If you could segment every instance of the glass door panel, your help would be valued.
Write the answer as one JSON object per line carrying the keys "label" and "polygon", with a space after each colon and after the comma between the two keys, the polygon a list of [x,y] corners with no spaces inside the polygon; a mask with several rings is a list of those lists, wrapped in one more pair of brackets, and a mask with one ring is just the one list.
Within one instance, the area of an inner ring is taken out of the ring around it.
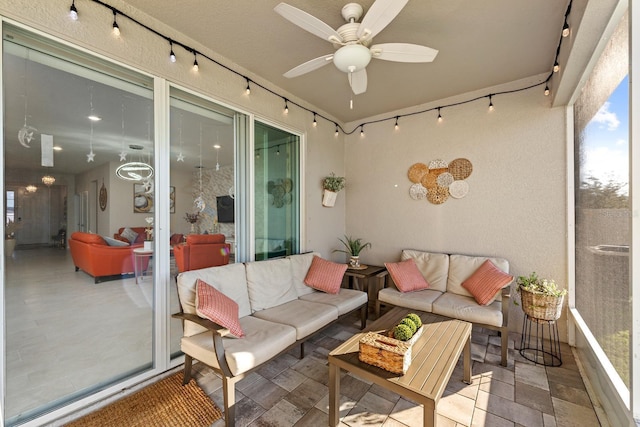
{"label": "glass door panel", "polygon": [[[14,425],[83,398],[123,380],[153,368],[153,326],[154,300],[153,281],[147,276],[137,285],[132,261],[134,248],[143,246],[144,237],[125,242],[113,238],[120,228],[144,230],[146,217],[153,216],[153,186],[151,181],[127,181],[116,176],[117,166],[134,161],[147,166],[153,164],[153,81],[149,78],[16,28],[7,25],[3,28],[4,188],[13,192],[13,206],[8,206],[6,221],[13,214],[17,225],[14,254],[5,257],[4,295],[5,319],[5,425]],[[145,186],[144,203],[138,204],[133,192],[136,185]],[[101,187],[108,197],[97,197]],[[144,268],[151,266],[147,257]]]}
{"label": "glass door panel", "polygon": [[300,147],[300,137],[296,135],[260,122],[255,122],[255,197],[254,201],[255,209],[255,259],[259,260],[280,257],[299,252],[300,248],[300,163],[299,159]]}

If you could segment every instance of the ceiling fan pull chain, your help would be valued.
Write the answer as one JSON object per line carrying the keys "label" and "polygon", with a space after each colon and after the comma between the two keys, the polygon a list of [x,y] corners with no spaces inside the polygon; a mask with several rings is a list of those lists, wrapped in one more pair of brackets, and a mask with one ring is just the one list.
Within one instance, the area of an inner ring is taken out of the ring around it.
{"label": "ceiling fan pull chain", "polygon": [[[350,108],[352,111],[353,107],[353,91],[350,91]],[[349,71],[348,76],[349,86],[352,87],[352,71]]]}

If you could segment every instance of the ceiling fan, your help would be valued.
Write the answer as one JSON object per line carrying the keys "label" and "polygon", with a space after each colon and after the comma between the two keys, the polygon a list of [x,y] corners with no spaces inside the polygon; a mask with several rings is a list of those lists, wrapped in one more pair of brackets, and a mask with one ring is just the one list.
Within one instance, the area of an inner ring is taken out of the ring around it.
{"label": "ceiling fan", "polygon": [[390,61],[416,63],[433,61],[439,51],[425,46],[405,43],[387,43],[371,45],[373,37],[383,30],[400,12],[409,0],[376,0],[365,15],[361,22],[357,22],[363,14],[363,7],[356,3],[348,3],[342,9],[342,16],[348,22],[335,30],[317,18],[297,8],[285,3],[278,4],[274,9],[279,14],[301,28],[331,43],[337,49],[335,53],[322,56],[306,62],[286,72],[284,76],[288,78],[296,77],[315,70],[331,62],[341,71],[348,73],[349,84],[354,94],[360,94],[365,92],[367,88],[367,76],[366,67],[372,58]]}

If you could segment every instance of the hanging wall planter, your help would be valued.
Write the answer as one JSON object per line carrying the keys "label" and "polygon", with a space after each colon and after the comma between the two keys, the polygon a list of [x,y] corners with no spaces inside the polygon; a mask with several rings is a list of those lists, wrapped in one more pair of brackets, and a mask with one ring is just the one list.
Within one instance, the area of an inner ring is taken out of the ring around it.
{"label": "hanging wall planter", "polygon": [[331,175],[324,178],[323,183],[324,192],[323,196],[323,200],[322,204],[326,207],[334,207],[337,196],[337,193],[342,190],[345,186],[345,177],[338,177],[332,172]]}

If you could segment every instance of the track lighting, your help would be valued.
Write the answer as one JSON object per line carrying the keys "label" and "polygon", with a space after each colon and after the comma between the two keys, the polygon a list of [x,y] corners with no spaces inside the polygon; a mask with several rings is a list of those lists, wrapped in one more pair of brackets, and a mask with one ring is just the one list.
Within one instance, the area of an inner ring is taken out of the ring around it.
{"label": "track lighting", "polygon": [[398,130],[399,129],[399,125],[398,122],[399,116],[396,116],[395,123],[395,127],[394,125],[395,130]]}
{"label": "track lighting", "polygon": [[339,129],[337,124],[335,124],[335,135],[336,137],[339,136]]}
{"label": "track lighting", "polygon": [[364,137],[364,125],[361,125],[360,128],[361,129],[360,132],[360,136],[363,137]]}
{"label": "track lighting", "polygon": [[199,70],[199,66],[198,64],[196,51],[194,49],[194,56],[193,69],[194,71],[198,71]]}
{"label": "track lighting", "polygon": [[279,157],[280,153],[279,146],[277,146],[276,155],[278,155]]}
{"label": "track lighting", "polygon": [[494,111],[494,106],[492,102],[492,95],[489,95],[489,106],[488,108],[490,112],[493,111]]}
{"label": "track lighting", "polygon": [[70,7],[70,15],[71,19],[75,21],[78,20],[78,12],[75,5],[75,0],[72,0],[72,3]]}
{"label": "track lighting", "polygon": [[550,90],[548,85],[545,85],[544,95],[547,96],[550,94]]}
{"label": "track lighting", "polygon": [[247,77],[246,81],[247,83],[246,90],[246,94],[249,95],[250,95],[251,91],[250,85],[250,81]]}
{"label": "track lighting", "polygon": [[570,28],[568,23],[565,17],[565,21],[563,27],[562,33],[562,37],[568,37],[570,33]]}
{"label": "track lighting", "polygon": [[443,119],[441,113],[441,107],[438,107],[438,115],[437,120],[439,123],[443,121]]}
{"label": "track lighting", "polygon": [[285,97],[285,101],[284,112],[286,114],[288,114],[289,111],[288,106],[288,101]]}
{"label": "track lighting", "polygon": [[171,62],[174,63],[176,62],[176,56],[173,50],[172,40],[171,42],[170,40],[170,52],[169,57]]}
{"label": "track lighting", "polygon": [[115,36],[119,36],[120,35],[120,31],[116,18],[117,18],[117,14],[115,10],[113,10],[114,19],[113,22],[113,33]]}
{"label": "track lighting", "polygon": [[313,126],[316,127],[317,125],[316,113],[314,111],[313,116]]}
{"label": "track lighting", "polygon": [[558,61],[556,60],[553,67],[553,72],[556,73],[558,72],[560,67]]}

